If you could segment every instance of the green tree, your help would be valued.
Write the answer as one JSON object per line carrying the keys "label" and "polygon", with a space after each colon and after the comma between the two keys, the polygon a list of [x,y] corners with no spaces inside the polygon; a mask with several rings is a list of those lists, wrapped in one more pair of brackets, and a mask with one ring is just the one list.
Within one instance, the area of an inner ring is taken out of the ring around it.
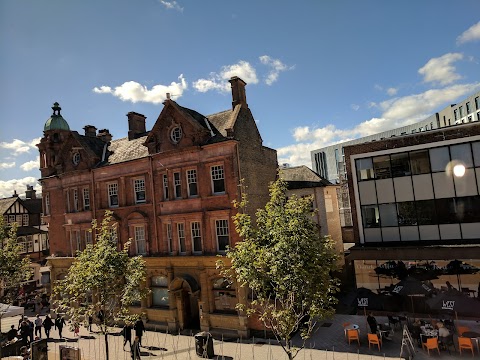
{"label": "green tree", "polygon": [[111,211],[106,211],[100,227],[95,219],[92,223],[92,230],[95,234],[95,242],[86,246],[85,250],[78,252],[64,280],[57,281],[53,292],[57,299],[56,303],[59,307],[59,311],[64,311],[74,324],[83,324],[88,327],[88,318],[96,316],[102,311],[103,316],[99,316],[99,333],[104,335],[106,356],[109,360],[108,335],[110,326],[120,321],[125,322],[135,322],[141,315],[129,313],[129,306],[145,297],[149,291],[144,286],[146,275],[146,267],[145,262],[141,256],[129,257],[128,250],[131,241],[126,243],[124,248],[119,251],[115,240],[111,238]]}
{"label": "green tree", "polygon": [[[337,255],[334,250],[334,243],[330,237],[321,237],[317,224],[313,221],[311,207],[311,198],[299,198],[295,196],[287,198],[286,193],[287,187],[285,182],[279,179],[270,186],[270,199],[264,209],[257,210],[255,226],[250,216],[243,211],[239,211],[234,217],[235,227],[242,239],[233,249],[229,249],[226,255],[230,260],[229,266],[220,259],[217,264],[224,276],[244,287],[248,287],[253,293],[253,300],[246,305],[238,304],[237,309],[245,311],[250,316],[255,314],[274,335],[289,359],[293,359],[304,346],[306,341],[311,335],[317,321],[333,316],[334,312],[333,306],[336,302],[334,295],[338,290],[338,280],[331,275],[336,268]],[[300,347],[292,346],[291,337],[299,329],[302,340]],[[242,201],[236,204],[237,208],[245,210],[247,199],[243,196]]]}
{"label": "green tree", "polygon": [[17,226],[15,222],[11,226],[4,223],[3,217],[0,217],[0,284],[3,290],[0,296],[0,302],[7,304],[12,304],[14,300],[18,297],[20,288],[22,283],[30,279],[32,275],[31,261],[29,257],[21,255],[22,247],[17,240]]}

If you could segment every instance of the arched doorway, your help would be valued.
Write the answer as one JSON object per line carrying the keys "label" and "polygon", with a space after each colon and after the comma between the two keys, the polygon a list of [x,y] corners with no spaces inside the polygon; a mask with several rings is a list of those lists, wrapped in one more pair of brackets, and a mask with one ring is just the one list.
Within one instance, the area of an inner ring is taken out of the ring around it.
{"label": "arched doorway", "polygon": [[170,292],[174,294],[177,309],[177,313],[180,329],[200,329],[200,324],[198,302],[200,291],[198,283],[191,275],[186,274],[175,277],[170,286]]}

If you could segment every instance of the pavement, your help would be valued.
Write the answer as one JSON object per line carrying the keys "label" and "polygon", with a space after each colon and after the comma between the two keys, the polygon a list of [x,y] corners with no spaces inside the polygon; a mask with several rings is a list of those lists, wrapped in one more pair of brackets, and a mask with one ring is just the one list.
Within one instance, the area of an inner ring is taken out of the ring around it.
{"label": "pavement", "polygon": [[[402,327],[395,328],[391,341],[384,340],[380,351],[376,347],[368,348],[366,317],[357,315],[348,315],[336,314],[333,319],[319,323],[312,337],[306,342],[305,347],[297,356],[297,360],[314,359],[337,360],[373,360],[383,358],[399,359],[402,341]],[[243,360],[257,359],[262,360],[283,360],[288,358],[281,347],[274,339],[255,338],[243,339],[227,339],[215,338],[213,341],[214,359]],[[194,332],[185,331],[181,334],[170,334],[162,332],[147,331],[142,340],[141,359],[200,359],[196,354]],[[52,328],[51,336],[54,338],[49,343],[49,360],[60,360],[60,346],[68,346],[80,349],[81,359],[86,360],[105,360],[105,351],[104,336],[95,332],[97,326],[93,325],[93,332],[89,332],[86,328],[80,328],[80,337],[75,337],[67,325],[63,331],[64,339],[58,339],[58,332]],[[121,328],[112,328],[111,333],[108,337],[109,345],[109,360],[130,360],[131,356],[127,344],[126,352],[123,348],[123,338],[120,334]],[[417,360],[425,360],[438,357],[443,360],[460,359],[459,353],[453,347],[450,351],[442,350],[440,356],[434,351],[429,358],[426,351],[416,346],[410,353],[405,349],[402,357],[412,355]],[[355,342],[348,344],[344,334],[343,326],[345,322],[358,325],[360,330],[360,346]],[[460,320],[457,325],[467,326],[473,331],[480,332],[480,321]],[[301,338],[297,334],[292,341],[297,346],[301,344]],[[388,323],[388,318],[379,316],[376,320],[380,323]],[[480,357],[479,348],[475,348],[475,358]],[[3,359],[16,359],[12,357]],[[29,317],[34,317],[33,312]]]}

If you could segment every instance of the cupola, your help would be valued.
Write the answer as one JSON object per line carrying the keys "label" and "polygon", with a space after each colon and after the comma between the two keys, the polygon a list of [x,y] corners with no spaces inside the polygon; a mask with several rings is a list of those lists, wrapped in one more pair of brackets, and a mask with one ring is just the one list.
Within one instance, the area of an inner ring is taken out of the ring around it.
{"label": "cupola", "polygon": [[61,109],[58,102],[55,102],[52,107],[53,113],[49,119],[46,122],[44,126],[44,131],[55,130],[65,130],[69,131],[70,129],[68,124],[64,118],[62,117],[60,113]]}

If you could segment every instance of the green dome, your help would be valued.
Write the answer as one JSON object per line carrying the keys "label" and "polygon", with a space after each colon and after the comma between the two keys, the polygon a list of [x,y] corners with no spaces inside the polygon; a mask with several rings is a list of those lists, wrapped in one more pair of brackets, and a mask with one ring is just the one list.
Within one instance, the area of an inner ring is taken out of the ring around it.
{"label": "green dome", "polygon": [[69,131],[70,129],[68,124],[64,118],[60,115],[60,112],[61,108],[57,102],[55,102],[53,108],[52,106],[53,112],[53,113],[49,119],[46,122],[44,126],[44,131],[55,130],[65,130]]}

